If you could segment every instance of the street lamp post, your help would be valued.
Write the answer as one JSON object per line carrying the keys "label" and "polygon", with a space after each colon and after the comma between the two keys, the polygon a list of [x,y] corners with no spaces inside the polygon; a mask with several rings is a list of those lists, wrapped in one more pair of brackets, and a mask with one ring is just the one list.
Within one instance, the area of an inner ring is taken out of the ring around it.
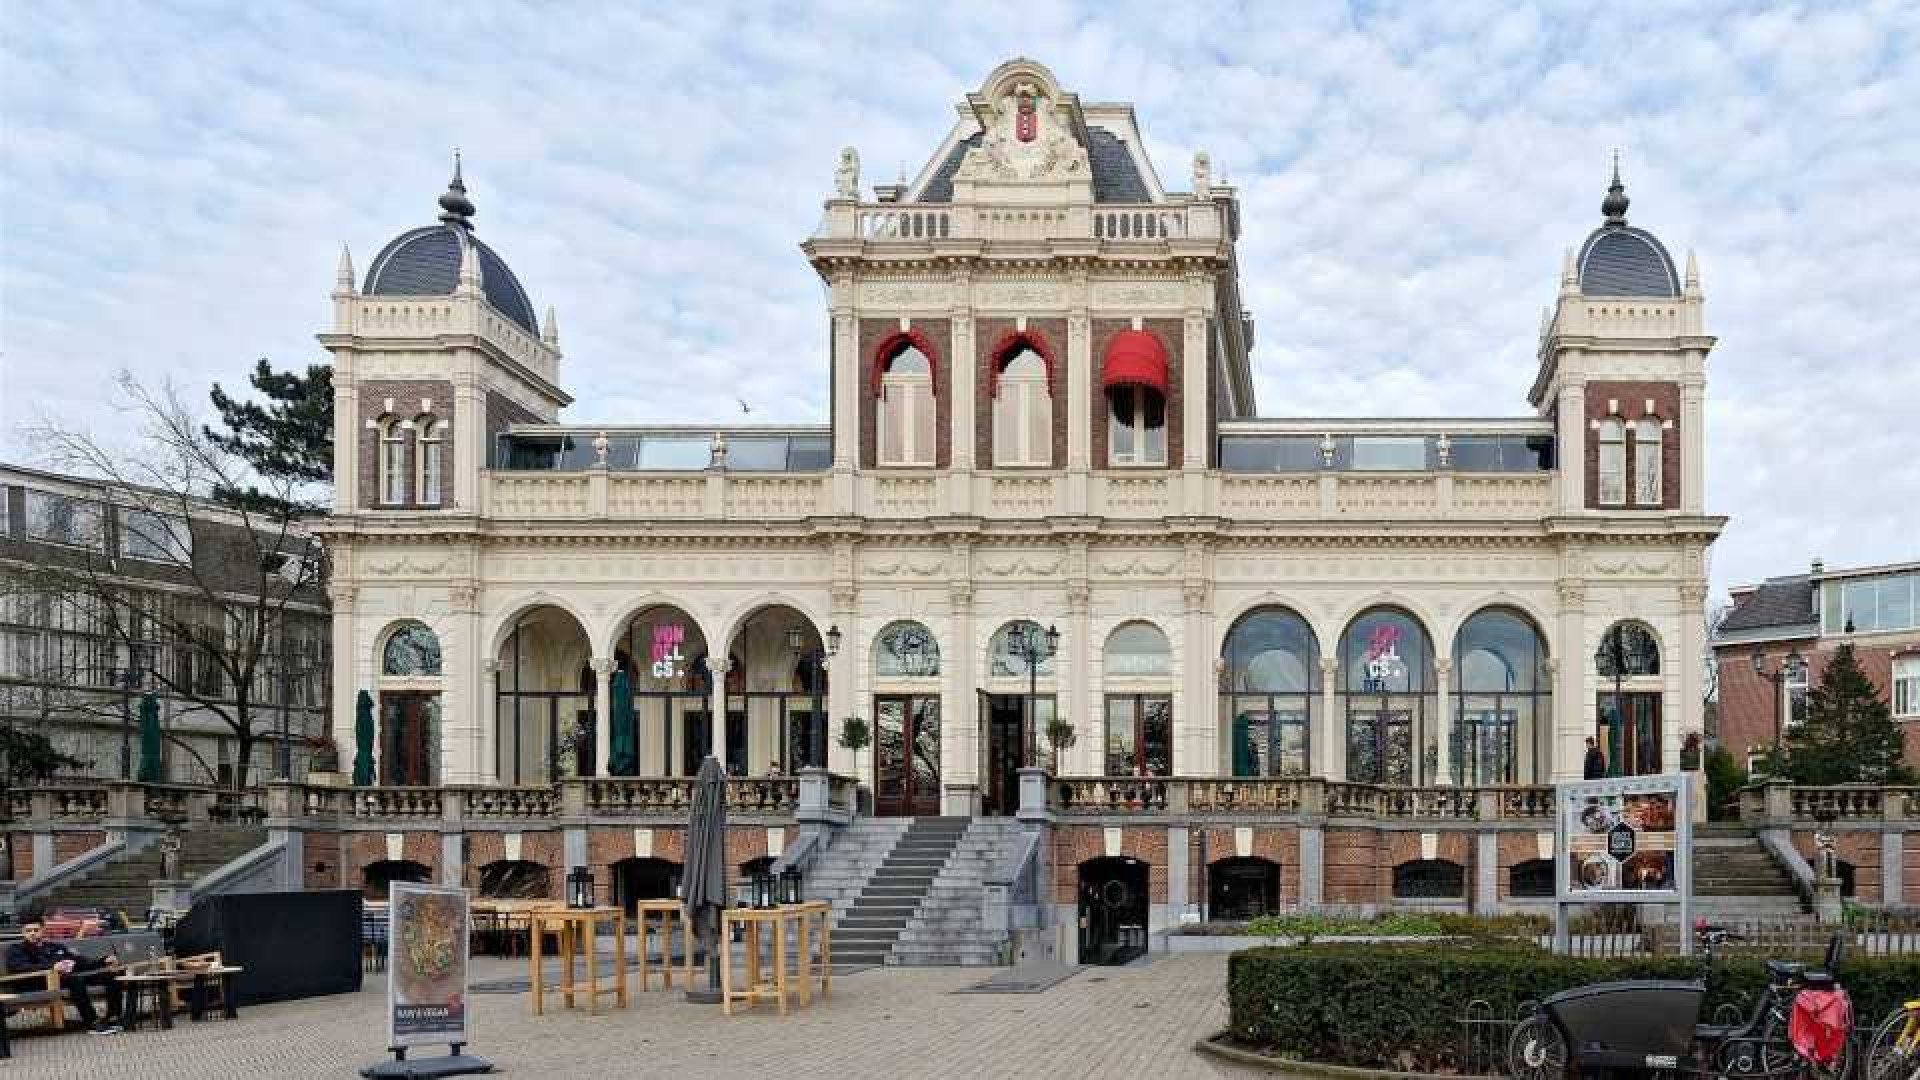
{"label": "street lamp post", "polygon": [[1060,635],[1057,629],[1050,625],[1042,634],[1037,624],[1028,623],[1019,634],[1010,636],[1009,649],[1023,660],[1029,674],[1029,690],[1025,704],[1025,717],[1027,760],[1023,763],[1027,767],[1035,767],[1038,761],[1038,734],[1035,727],[1034,708],[1037,691],[1037,676],[1039,664],[1057,654]]}
{"label": "street lamp post", "polygon": [[[818,726],[824,735],[826,725],[823,700],[827,661],[837,654],[842,635],[837,625],[831,625],[824,638],[825,650],[806,651],[806,634],[798,626],[788,630],[788,644],[797,661],[805,661],[812,701],[812,726]],[[781,752],[787,756],[789,769],[795,771],[803,764],[808,764],[809,754],[795,755],[789,741],[785,708],[782,708]]]}
{"label": "street lamp post", "polygon": [[137,682],[138,672],[130,652],[128,665],[121,677],[122,701],[122,737],[120,759],[120,780],[125,781],[132,780],[132,727],[131,704],[132,692]]}
{"label": "street lamp post", "polygon": [[1788,679],[1796,679],[1805,671],[1805,661],[1795,648],[1790,651],[1781,663],[1770,669],[1765,655],[1757,649],[1752,655],[1752,663],[1756,674],[1774,683],[1773,736],[1769,767],[1770,776],[1777,773],[1783,759],[1783,719],[1786,708],[1785,687]]}

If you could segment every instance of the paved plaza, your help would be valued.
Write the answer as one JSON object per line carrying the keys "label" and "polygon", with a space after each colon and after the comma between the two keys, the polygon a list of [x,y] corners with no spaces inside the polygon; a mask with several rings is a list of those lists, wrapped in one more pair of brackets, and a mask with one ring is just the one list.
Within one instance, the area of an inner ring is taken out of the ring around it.
{"label": "paved plaza", "polygon": [[[545,1017],[532,1017],[525,993],[474,994],[474,1052],[487,1056],[505,1073],[548,1078],[789,1076],[794,1077],[1196,1077],[1265,1075],[1203,1058],[1191,1049],[1194,1040],[1225,1025],[1225,956],[1180,956],[1127,968],[1089,968],[1038,994],[957,994],[995,971],[978,968],[874,969],[834,980],[832,997],[781,1019],[768,1008],[724,1018],[717,1007],[687,1006],[678,991],[635,994],[630,1008],[593,1016],[551,1007]],[[240,1077],[347,1077],[381,1056],[385,975],[369,974],[361,993],[243,1009],[240,1021],[181,1025],[169,1032],[19,1038],[5,1075],[82,1080],[126,1080]],[[524,962],[475,958],[474,983],[525,976]]]}

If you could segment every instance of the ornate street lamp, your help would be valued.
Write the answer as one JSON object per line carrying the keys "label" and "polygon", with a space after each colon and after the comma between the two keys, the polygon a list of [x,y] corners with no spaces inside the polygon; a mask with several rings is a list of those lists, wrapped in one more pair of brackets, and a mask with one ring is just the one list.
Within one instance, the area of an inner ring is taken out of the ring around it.
{"label": "ornate street lamp", "polygon": [[1011,635],[1007,646],[1012,654],[1021,658],[1028,670],[1029,678],[1029,691],[1025,703],[1025,721],[1027,752],[1026,768],[1037,765],[1038,734],[1035,728],[1034,705],[1037,694],[1037,672],[1041,663],[1057,654],[1060,637],[1059,631],[1051,625],[1042,633],[1037,624],[1029,622],[1023,627],[1021,633]]}
{"label": "ornate street lamp", "polygon": [[1799,681],[1806,669],[1805,661],[1795,648],[1791,650],[1780,664],[1770,669],[1765,655],[1756,648],[1751,659],[1756,674],[1774,683],[1775,691],[1772,751],[1769,764],[1769,775],[1777,772],[1783,759],[1783,720],[1786,709],[1785,686],[1788,681]]}
{"label": "ornate street lamp", "polygon": [[[836,624],[830,627],[824,637],[825,649],[808,652],[805,632],[797,626],[789,629],[787,636],[789,648],[798,663],[804,664],[812,700],[812,728],[820,730],[824,739],[825,724],[823,700],[828,659],[837,655],[842,636]],[[795,772],[803,765],[825,765],[825,761],[815,762],[810,760],[811,748],[807,753],[795,754],[793,746],[789,745],[787,731],[783,728],[781,739],[783,751],[788,757],[789,770]],[[786,723],[783,709],[782,724]]]}

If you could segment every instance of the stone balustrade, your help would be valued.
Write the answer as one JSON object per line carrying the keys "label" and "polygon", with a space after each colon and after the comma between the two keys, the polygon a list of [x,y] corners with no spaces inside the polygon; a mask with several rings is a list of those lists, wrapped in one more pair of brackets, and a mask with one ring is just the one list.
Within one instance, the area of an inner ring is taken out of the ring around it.
{"label": "stone balustrade", "polygon": [[1920,787],[1880,787],[1871,785],[1795,786],[1781,781],[1748,786],[1739,792],[1740,819],[1750,824],[1763,826],[1813,828],[1859,824],[1920,821]]}
{"label": "stone balustrade", "polygon": [[1092,241],[1116,248],[1174,243],[1187,240],[1218,241],[1225,233],[1221,207],[1209,200],[1179,198],[1160,204],[971,205],[963,204],[856,203],[851,200],[829,202],[825,221],[809,246],[824,249],[831,241],[853,241],[880,248],[901,246],[936,247],[946,242],[975,241],[1030,244],[1051,241]]}
{"label": "stone balustrade", "polygon": [[1170,778],[1146,777],[1056,777],[1047,779],[1048,810],[1058,818],[1125,816],[1159,817],[1212,816],[1341,818],[1371,820],[1551,822],[1553,812],[1552,787],[1401,787],[1328,781],[1304,777]]}

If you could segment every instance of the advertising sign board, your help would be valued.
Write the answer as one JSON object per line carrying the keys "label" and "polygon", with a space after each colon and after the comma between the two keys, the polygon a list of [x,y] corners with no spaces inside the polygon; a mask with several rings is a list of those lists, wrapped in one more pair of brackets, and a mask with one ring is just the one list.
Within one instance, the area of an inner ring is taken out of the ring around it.
{"label": "advertising sign board", "polygon": [[389,1011],[390,1046],[397,1048],[432,1043],[468,1043],[467,986],[470,934],[469,891],[463,888],[396,882],[391,887],[389,942]]}

